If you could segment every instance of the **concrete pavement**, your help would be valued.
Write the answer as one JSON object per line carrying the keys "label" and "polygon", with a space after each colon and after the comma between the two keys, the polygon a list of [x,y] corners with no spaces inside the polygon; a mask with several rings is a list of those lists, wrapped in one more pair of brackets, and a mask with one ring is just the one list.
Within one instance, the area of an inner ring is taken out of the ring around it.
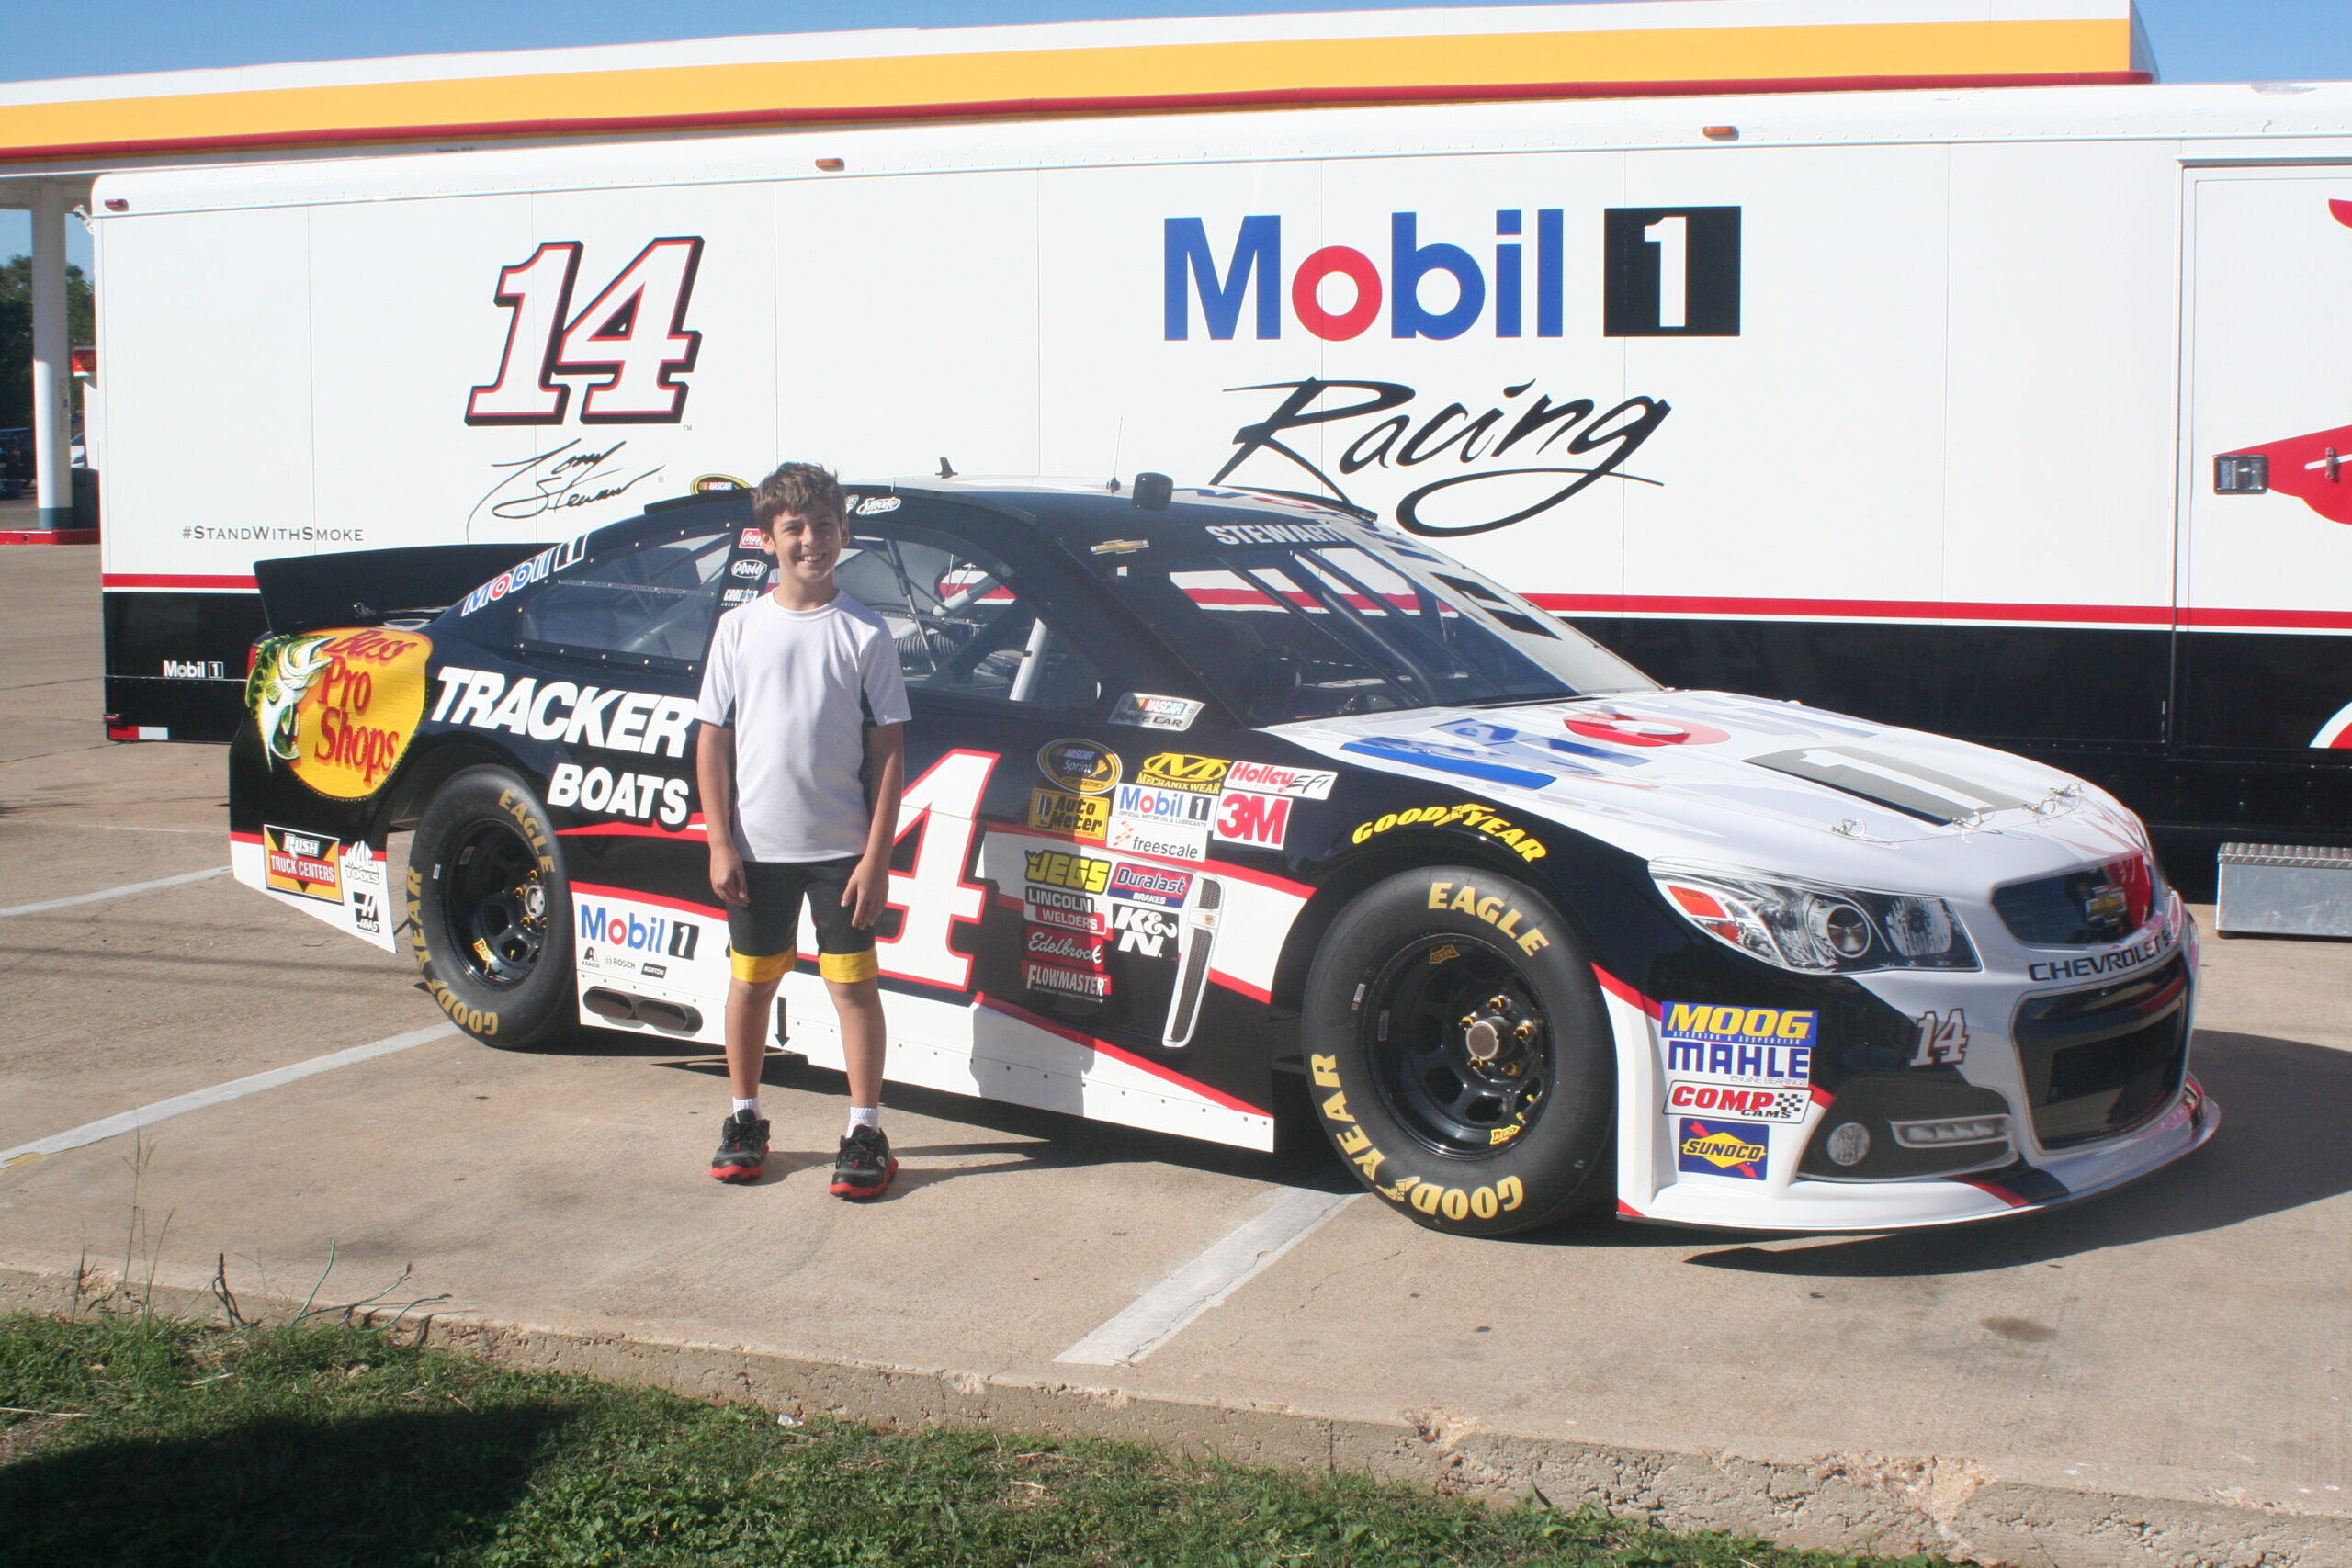
{"label": "concrete pavement", "polygon": [[[942,1418],[1133,1435],[1250,1458],[1351,1465],[1487,1492],[1649,1509],[1669,1525],[1728,1525],[1796,1542],[2076,1564],[2352,1563],[2352,947],[2307,942],[2209,942],[2196,1067],[2226,1117],[2211,1147],[2131,1190],[2076,1208],[1971,1230],[1827,1239],[1667,1231],[1595,1220],[1508,1244],[1445,1238],[1352,1202],[1130,1365],[1075,1366],[1056,1359],[1292,1190],[1350,1190],[1309,1126],[1270,1158],[920,1092],[892,1091],[888,1121],[905,1168],[889,1200],[853,1208],[823,1191],[843,1103],[837,1076],[778,1066],[769,1100],[783,1174],[740,1190],[701,1176],[726,1093],[715,1057],[599,1033],[533,1055],[446,1037],[0,1171],[0,1294],[51,1302],[84,1258],[123,1264],[194,1301],[221,1254],[241,1297],[300,1298],[334,1246],[332,1301],[365,1296],[415,1266],[397,1299],[448,1293],[435,1329],[507,1356],[895,1419]],[[10,1029],[0,1039],[0,1150],[158,1100],[441,1022],[408,965],[217,878],[0,919]],[[98,739],[94,550],[0,550],[0,908],[158,879],[223,863],[219,750]]]}

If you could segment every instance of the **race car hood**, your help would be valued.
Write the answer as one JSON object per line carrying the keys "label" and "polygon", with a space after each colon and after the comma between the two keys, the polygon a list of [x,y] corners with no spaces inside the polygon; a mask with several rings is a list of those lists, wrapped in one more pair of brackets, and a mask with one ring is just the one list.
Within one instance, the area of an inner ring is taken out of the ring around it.
{"label": "race car hood", "polygon": [[1690,859],[1804,875],[1894,892],[1946,893],[2102,861],[2147,847],[2139,819],[2104,793],[2060,771],[1981,746],[1781,703],[1723,693],[1679,692],[1486,708],[1440,708],[1296,722],[1273,732],[1343,764],[1405,774],[1502,799],[1647,859]]}

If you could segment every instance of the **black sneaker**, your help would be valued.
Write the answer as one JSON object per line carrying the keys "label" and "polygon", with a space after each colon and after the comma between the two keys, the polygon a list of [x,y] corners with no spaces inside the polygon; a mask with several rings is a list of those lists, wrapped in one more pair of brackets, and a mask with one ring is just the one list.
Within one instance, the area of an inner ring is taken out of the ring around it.
{"label": "black sneaker", "polygon": [[830,1192],[845,1199],[861,1200],[877,1197],[887,1190],[899,1165],[890,1154],[886,1135],[876,1127],[859,1126],[842,1139]]}
{"label": "black sneaker", "polygon": [[712,1158],[710,1175],[721,1181],[736,1183],[754,1182],[760,1176],[769,1146],[770,1122],[754,1118],[749,1111],[734,1112],[723,1124],[722,1142]]}

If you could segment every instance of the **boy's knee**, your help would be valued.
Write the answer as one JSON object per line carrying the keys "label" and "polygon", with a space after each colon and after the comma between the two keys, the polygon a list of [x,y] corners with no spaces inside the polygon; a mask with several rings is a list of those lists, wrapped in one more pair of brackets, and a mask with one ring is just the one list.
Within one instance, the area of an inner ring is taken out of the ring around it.
{"label": "boy's knee", "polygon": [[730,973],[734,980],[757,989],[770,991],[776,988],[785,974],[790,971],[797,962],[797,954],[790,951],[772,955],[756,955],[743,953],[729,948]]}
{"label": "boy's knee", "polygon": [[818,967],[823,979],[837,991],[852,987],[872,990],[877,989],[876,981],[879,972],[877,953],[870,948],[863,952],[852,953],[820,953]]}

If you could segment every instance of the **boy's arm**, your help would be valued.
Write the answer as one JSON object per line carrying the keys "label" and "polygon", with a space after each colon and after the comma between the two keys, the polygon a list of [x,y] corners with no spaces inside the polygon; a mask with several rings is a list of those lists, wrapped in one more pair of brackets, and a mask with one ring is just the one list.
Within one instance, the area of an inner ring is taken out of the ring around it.
{"label": "boy's arm", "polygon": [[851,907],[853,925],[863,930],[876,924],[888,903],[888,863],[896,841],[898,819],[903,789],[903,724],[870,725],[865,731],[865,768],[869,825],[866,845],[843,893],[842,902]]}
{"label": "boy's arm", "polygon": [[700,725],[696,750],[697,784],[709,848],[709,877],[714,891],[728,906],[748,906],[748,894],[741,859],[735,846],[734,825],[735,750],[731,728],[705,722]]}

